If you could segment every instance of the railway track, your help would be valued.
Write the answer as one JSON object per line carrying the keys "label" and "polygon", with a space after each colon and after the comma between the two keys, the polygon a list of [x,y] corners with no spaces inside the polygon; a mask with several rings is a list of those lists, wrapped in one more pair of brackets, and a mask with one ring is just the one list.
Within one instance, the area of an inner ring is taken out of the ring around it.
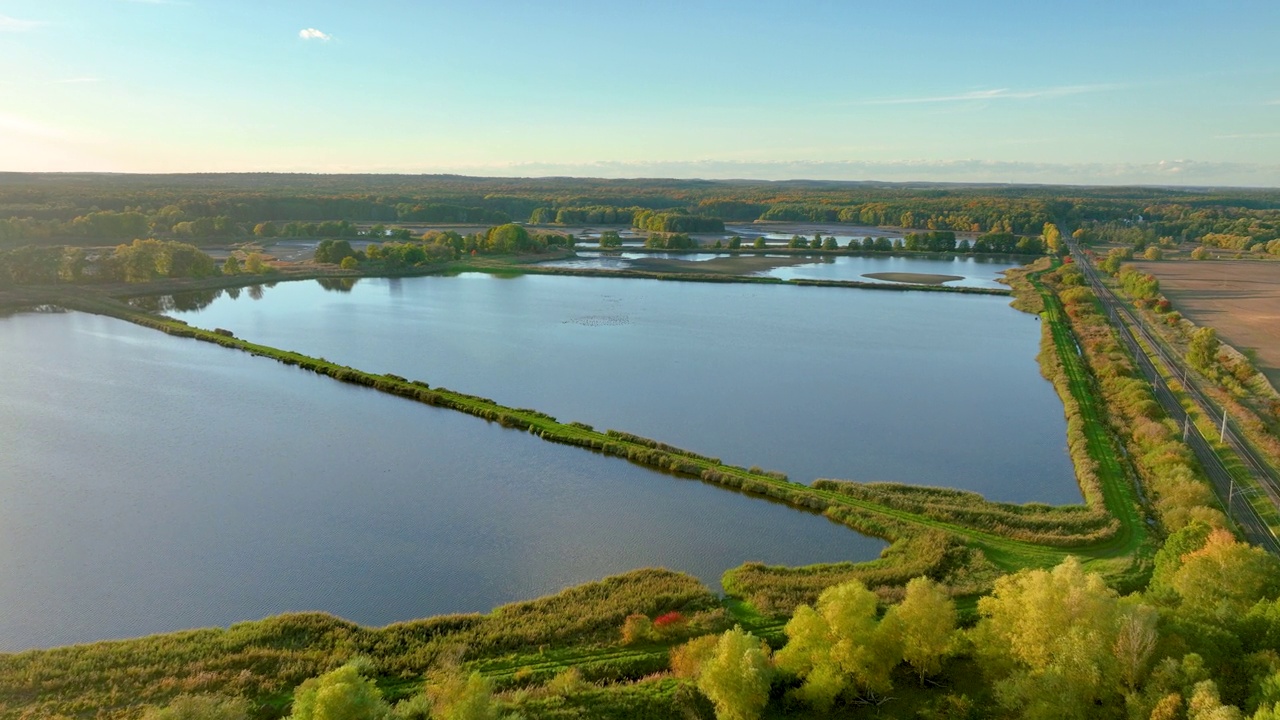
{"label": "railway track", "polygon": [[[1102,281],[1097,271],[1075,241],[1069,241],[1069,247],[1076,264],[1080,267],[1106,312],[1152,387],[1157,401],[1169,416],[1184,426],[1184,439],[1203,467],[1221,504],[1249,541],[1275,554],[1280,554],[1280,541],[1250,502],[1244,489],[1239,486],[1210,443],[1191,420],[1176,396],[1139,342],[1139,338],[1149,346],[1172,376],[1184,378],[1183,385],[1193,402],[1209,417],[1219,417],[1221,412],[1187,376],[1186,369],[1147,329],[1136,315]],[[1280,481],[1272,470],[1239,435],[1229,422],[1224,424],[1223,439],[1241,459],[1273,505],[1280,507]]]}

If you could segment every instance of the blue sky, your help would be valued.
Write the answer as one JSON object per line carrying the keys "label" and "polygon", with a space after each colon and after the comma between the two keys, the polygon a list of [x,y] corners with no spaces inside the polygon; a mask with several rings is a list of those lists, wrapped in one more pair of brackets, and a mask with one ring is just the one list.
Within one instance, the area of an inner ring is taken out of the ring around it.
{"label": "blue sky", "polygon": [[1280,186],[1280,4],[1274,0],[1059,2],[826,1],[740,2],[395,2],[388,0],[0,0],[0,170],[408,172],[460,172],[472,174],[963,180],[1098,183],[1240,184]]}

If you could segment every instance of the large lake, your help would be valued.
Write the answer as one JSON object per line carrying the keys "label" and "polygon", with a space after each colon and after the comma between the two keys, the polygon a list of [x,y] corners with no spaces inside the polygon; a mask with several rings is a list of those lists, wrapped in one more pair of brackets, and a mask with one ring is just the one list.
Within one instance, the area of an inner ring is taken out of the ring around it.
{"label": "large lake", "polygon": [[1014,311],[1004,297],[803,287],[532,275],[502,278],[475,273],[453,277],[362,280],[349,292],[328,291],[315,282],[283,283],[264,292],[223,295],[202,310],[173,313],[196,326],[228,328],[243,338],[377,372],[389,372],[605,428],[626,430],[738,464],[780,470],[801,483],[821,477],[895,481],[966,488],[1002,501],[1081,502],[1068,456],[1062,405],[1035,361],[1040,336],[1037,317]]}
{"label": "large lake", "polygon": [[29,314],[0,319],[0,573],[0,652],[230,623],[287,611],[320,610],[372,625],[442,613],[479,610],[642,566],[663,566],[693,573],[715,588],[723,571],[750,559],[789,565],[874,558],[884,544],[812,515],[689,480],[679,479],[466,416],[358,388],[237,351],[168,336],[118,321],[80,314]]}

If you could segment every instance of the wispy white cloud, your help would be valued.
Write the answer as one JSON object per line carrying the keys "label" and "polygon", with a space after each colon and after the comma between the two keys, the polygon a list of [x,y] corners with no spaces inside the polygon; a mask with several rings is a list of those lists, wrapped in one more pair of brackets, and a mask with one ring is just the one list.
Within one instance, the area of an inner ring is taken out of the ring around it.
{"label": "wispy white cloud", "polygon": [[856,104],[869,105],[893,105],[918,104],[968,102],[1046,98],[1053,98],[1090,93],[1116,90],[1124,87],[1116,84],[1093,84],[1091,85],[1070,85],[1028,90],[1018,90],[1007,88],[976,90],[960,93],[943,95],[873,99],[862,101]]}
{"label": "wispy white cloud", "polygon": [[304,40],[319,40],[325,42],[329,41],[332,37],[332,36],[314,28],[307,28],[299,31],[299,37]]}
{"label": "wispy white cloud", "polygon": [[42,21],[24,20],[1,14],[0,15],[0,32],[23,32],[30,31],[47,24]]}
{"label": "wispy white cloud", "polygon": [[1273,106],[1280,106],[1280,97],[1263,103],[1264,105]]}

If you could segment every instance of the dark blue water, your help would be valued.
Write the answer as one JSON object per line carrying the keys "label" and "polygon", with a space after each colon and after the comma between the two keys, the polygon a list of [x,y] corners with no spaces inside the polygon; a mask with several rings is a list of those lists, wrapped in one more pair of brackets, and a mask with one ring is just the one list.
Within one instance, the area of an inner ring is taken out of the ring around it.
{"label": "dark blue water", "polygon": [[314,282],[283,283],[261,295],[222,296],[200,311],[175,313],[196,326],[231,328],[239,337],[377,372],[389,372],[494,399],[505,405],[540,409],[562,419],[633,432],[739,464],[782,470],[801,483],[822,477],[896,481],[971,489],[998,500],[1079,503],[1081,498],[1067,453],[1062,405],[1036,364],[1039,318],[1009,309],[1007,297],[557,276],[495,277],[466,273],[461,276],[359,281],[350,292],[329,292]]}
{"label": "dark blue water", "polygon": [[[231,623],[288,611],[321,610],[373,625],[442,613],[477,611],[638,567],[661,566],[693,573],[715,588],[722,571],[749,560],[788,565],[873,558],[884,545],[821,518],[689,480],[678,479],[462,415],[343,384],[261,358],[91,315],[30,315],[0,319],[0,650],[1,652]],[[316,313],[336,334],[353,319],[329,307]]]}

